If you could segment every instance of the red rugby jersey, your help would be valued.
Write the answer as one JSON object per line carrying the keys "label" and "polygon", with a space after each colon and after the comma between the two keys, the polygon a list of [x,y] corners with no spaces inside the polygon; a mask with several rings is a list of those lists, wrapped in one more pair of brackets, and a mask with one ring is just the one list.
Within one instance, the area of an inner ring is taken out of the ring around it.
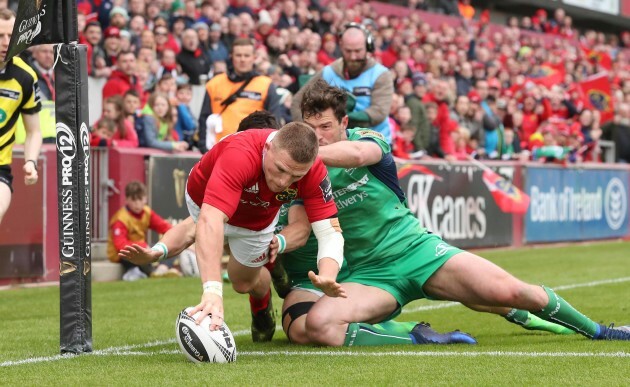
{"label": "red rugby jersey", "polygon": [[307,174],[299,181],[281,193],[274,193],[267,186],[262,167],[263,152],[265,143],[270,141],[275,130],[269,129],[258,129],[235,133],[224,138],[202,157],[200,161],[191,169],[187,184],[187,191],[193,201],[200,206],[206,202],[229,216],[228,224],[256,231],[264,229],[273,221],[281,205],[296,198],[302,198],[310,223],[334,216],[337,212],[332,193],[332,189],[326,168],[318,157]]}

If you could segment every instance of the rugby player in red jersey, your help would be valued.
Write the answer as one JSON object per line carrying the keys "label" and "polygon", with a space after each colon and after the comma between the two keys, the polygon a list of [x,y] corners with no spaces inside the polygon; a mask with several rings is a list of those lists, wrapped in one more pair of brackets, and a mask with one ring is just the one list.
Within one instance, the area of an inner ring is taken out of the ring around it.
{"label": "rugby player in red jersey", "polygon": [[212,314],[211,330],[217,329],[222,325],[224,314],[222,298],[221,262],[225,238],[230,248],[228,273],[236,292],[249,294],[253,317],[252,332],[254,341],[269,341],[275,330],[275,320],[271,304],[269,272],[261,267],[269,260],[268,251],[281,205],[297,198],[303,199],[308,217],[319,242],[318,266],[319,272],[316,280],[323,291],[332,296],[345,296],[345,292],[335,279],[343,258],[343,239],[337,218],[337,212],[326,168],[318,157],[318,140],[313,130],[304,123],[291,123],[276,131],[271,129],[239,132],[225,138],[214,146],[191,170],[187,184],[186,200],[190,214],[197,224],[195,234],[197,259],[204,290],[200,303],[191,311],[190,316],[201,310],[201,316]]}

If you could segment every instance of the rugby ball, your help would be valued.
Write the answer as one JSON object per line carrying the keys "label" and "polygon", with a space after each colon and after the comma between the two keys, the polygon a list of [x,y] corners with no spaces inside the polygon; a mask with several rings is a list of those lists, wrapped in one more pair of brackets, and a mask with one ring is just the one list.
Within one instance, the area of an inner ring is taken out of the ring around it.
{"label": "rugby ball", "polygon": [[189,277],[198,277],[200,276],[196,258],[195,252],[188,249],[186,249],[180,253],[179,258],[180,269],[184,276]]}
{"label": "rugby ball", "polygon": [[211,322],[210,316],[206,316],[199,325],[194,322],[200,311],[193,316],[188,316],[188,312],[194,308],[189,307],[180,312],[176,321],[176,339],[184,355],[191,361],[197,363],[209,362],[212,363],[227,363],[236,361],[236,347],[233,335],[225,323],[217,331],[210,331],[209,327]]}

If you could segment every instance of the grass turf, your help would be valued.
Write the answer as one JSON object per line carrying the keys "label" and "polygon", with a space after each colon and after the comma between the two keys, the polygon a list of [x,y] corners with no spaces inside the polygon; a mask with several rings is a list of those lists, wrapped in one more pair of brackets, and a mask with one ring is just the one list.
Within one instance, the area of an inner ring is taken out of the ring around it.
{"label": "grass turf", "polygon": [[[135,282],[97,283],[93,285],[93,322],[94,354],[60,359],[57,355],[59,346],[58,287],[7,290],[0,293],[0,385],[74,385],[86,383],[94,385],[172,385],[184,382],[237,385],[324,385],[514,384],[627,385],[630,368],[630,342],[593,342],[580,336],[561,336],[524,330],[496,316],[472,312],[461,306],[425,310],[442,303],[420,300],[407,306],[398,321],[430,321],[437,330],[444,331],[458,328],[473,334],[480,341],[478,346],[390,346],[366,348],[330,348],[300,347],[290,344],[280,330],[271,343],[252,344],[248,329],[250,322],[247,298],[227,289],[225,294],[226,320],[236,337],[239,356],[236,363],[225,365],[194,365],[185,359],[174,340],[174,321],[179,311],[198,302],[200,293],[199,279],[180,279],[148,280]],[[526,281],[555,287],[570,286],[558,293],[597,322],[630,324],[630,243],[613,242],[571,246],[482,252],[484,256]],[[38,357],[49,359],[30,363],[10,363]],[[281,300],[274,299],[276,310],[280,310]],[[569,287],[594,282],[591,286]]]}

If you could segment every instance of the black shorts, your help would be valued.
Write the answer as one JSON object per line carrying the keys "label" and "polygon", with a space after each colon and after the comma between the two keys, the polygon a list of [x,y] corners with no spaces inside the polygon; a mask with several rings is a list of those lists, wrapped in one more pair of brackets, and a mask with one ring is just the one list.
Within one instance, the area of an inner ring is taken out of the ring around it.
{"label": "black shorts", "polygon": [[13,192],[12,182],[13,180],[13,176],[11,172],[11,168],[10,165],[0,165],[0,183],[3,183],[9,186],[12,194]]}

